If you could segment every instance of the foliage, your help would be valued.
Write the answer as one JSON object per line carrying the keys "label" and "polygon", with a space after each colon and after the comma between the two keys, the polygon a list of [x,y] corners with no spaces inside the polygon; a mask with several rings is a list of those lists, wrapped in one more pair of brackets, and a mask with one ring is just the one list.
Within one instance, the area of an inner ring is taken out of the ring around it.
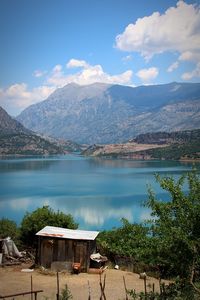
{"label": "foliage", "polygon": [[142,144],[161,144],[178,143],[182,143],[189,142],[187,143],[195,142],[199,141],[200,137],[200,129],[195,129],[193,130],[178,131],[170,132],[151,132],[138,135],[134,140],[134,142]]}
{"label": "foliage", "polygon": [[0,135],[0,141],[1,147],[0,151],[1,155],[13,154],[28,155],[34,155],[55,154],[60,154],[64,153],[64,149],[59,144],[53,143],[43,138],[33,134],[15,133],[11,134]]}
{"label": "foliage", "polygon": [[59,296],[59,299],[62,300],[66,300],[73,299],[73,297],[66,283],[64,290],[63,288],[60,298]]}
{"label": "foliage", "polygon": [[[146,204],[152,211],[152,219],[148,227],[137,224],[130,224],[126,219],[122,219],[122,227],[105,232],[100,233],[98,240],[99,245],[103,248],[105,254],[112,258],[116,255],[128,256],[132,258],[134,262],[144,263],[157,269],[161,277],[171,276],[180,276],[180,282],[169,286],[165,292],[175,294],[174,298],[165,298],[168,299],[195,299],[195,293],[200,294],[200,289],[196,286],[199,280],[200,268],[200,179],[195,170],[180,177],[177,181],[172,177],[164,177],[156,176],[156,179],[160,186],[169,193],[169,201],[158,201],[153,191],[149,188],[149,199]],[[188,192],[184,192],[186,184],[188,188]],[[185,296],[180,296],[183,291]],[[141,294],[139,299],[143,299]],[[165,299],[163,298],[154,298],[157,299]]]}
{"label": "foliage", "polygon": [[138,293],[133,289],[128,291],[128,293],[133,300],[186,300],[190,299],[191,300],[195,300],[199,299],[199,295],[196,293],[191,285],[183,281],[178,280],[173,283],[171,283],[168,285],[161,284],[160,289],[160,293],[158,292],[150,291],[146,292],[146,294],[143,292]]}
{"label": "foliage", "polygon": [[200,141],[195,141],[197,142],[191,142],[182,144],[178,144],[178,143],[165,147],[161,148],[149,149],[150,150],[141,151],[139,152],[145,155],[149,155],[153,157],[153,158],[169,160],[191,159],[198,159],[200,158],[199,153],[200,145]]}
{"label": "foliage", "polygon": [[149,239],[147,235],[148,230],[149,229],[139,224],[130,224],[127,219],[122,218],[122,227],[108,231],[105,231],[99,234],[97,241],[106,254],[110,256],[115,255],[120,255],[129,257],[133,257],[137,261],[143,259],[146,254],[146,248],[148,247]]}
{"label": "foliage", "polygon": [[2,218],[1,220],[0,218],[0,238],[5,238],[9,236],[10,237],[16,242],[19,236],[19,232],[17,226],[15,222],[6,218]]}
{"label": "foliage", "polygon": [[20,227],[21,234],[21,238],[24,244],[29,245],[27,246],[32,246],[35,239],[35,234],[44,227],[47,226],[53,226],[67,228],[75,229],[79,226],[74,221],[72,216],[69,214],[65,214],[59,211],[55,212],[48,206],[44,206],[41,208],[37,209],[31,213],[26,213],[21,223],[21,229]]}
{"label": "foliage", "polygon": [[[170,197],[169,201],[165,202],[157,200],[155,195],[152,190],[149,189],[149,199],[146,205],[152,209],[153,220],[151,225],[152,239],[152,257],[160,268],[161,273],[179,275],[181,279],[186,280],[192,284],[195,289],[194,282],[195,276],[200,267],[200,215],[200,178],[194,170],[191,172],[182,176],[176,181],[171,177],[160,178],[162,177],[156,175],[156,180],[164,190],[168,191]],[[189,193],[184,193],[184,185],[187,182],[189,189]]]}
{"label": "foliage", "polygon": [[152,292],[152,291],[145,294],[144,292],[136,293],[136,291],[134,290],[129,290],[128,293],[130,295],[131,299],[136,300],[159,300],[161,299],[159,293],[156,293]]}
{"label": "foliage", "polygon": [[154,158],[161,159],[171,160],[188,159],[199,159],[200,157],[199,151],[200,147],[200,129],[192,130],[173,132],[170,133],[166,132],[161,132],[142,134],[136,137],[135,141],[139,143],[149,144],[153,143],[171,145],[161,148],[155,148],[137,152],[138,154],[149,155]]}

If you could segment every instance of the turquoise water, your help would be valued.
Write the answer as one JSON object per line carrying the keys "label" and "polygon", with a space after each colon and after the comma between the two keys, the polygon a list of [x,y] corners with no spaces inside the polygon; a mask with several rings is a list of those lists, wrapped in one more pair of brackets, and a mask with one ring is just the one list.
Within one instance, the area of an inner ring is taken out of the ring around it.
{"label": "turquoise water", "polygon": [[[189,171],[192,167],[192,163],[186,163],[167,161],[138,161],[94,158],[87,158],[76,155],[67,155],[44,158],[28,158],[8,159],[0,160],[0,218],[5,217],[14,220],[19,224],[24,215],[27,211],[31,212],[35,209],[44,205],[48,205],[55,210],[59,210],[67,213],[71,213],[81,229],[90,229],[97,230],[108,229],[120,225],[120,220],[122,217],[126,218],[131,222],[140,222],[148,218],[150,214],[150,210],[141,205],[147,198],[147,186],[151,184],[159,199],[166,200],[168,196],[159,186],[155,181],[154,173],[158,173],[162,175],[173,175],[176,179],[185,172]],[[196,167],[200,169],[199,163]]]}

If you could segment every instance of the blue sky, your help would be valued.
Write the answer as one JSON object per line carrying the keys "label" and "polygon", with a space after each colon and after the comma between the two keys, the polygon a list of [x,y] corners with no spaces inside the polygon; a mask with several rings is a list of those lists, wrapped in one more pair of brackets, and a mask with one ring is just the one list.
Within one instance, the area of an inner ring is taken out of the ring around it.
{"label": "blue sky", "polygon": [[146,84],[161,84],[174,81],[183,82],[200,82],[200,1],[142,0],[138,1],[130,0],[0,0],[0,35],[1,43],[0,66],[1,70],[0,81],[0,105],[12,115],[17,115],[28,106],[43,100],[57,88],[72,82],[80,84],[90,84],[94,82],[102,82],[135,86]]}

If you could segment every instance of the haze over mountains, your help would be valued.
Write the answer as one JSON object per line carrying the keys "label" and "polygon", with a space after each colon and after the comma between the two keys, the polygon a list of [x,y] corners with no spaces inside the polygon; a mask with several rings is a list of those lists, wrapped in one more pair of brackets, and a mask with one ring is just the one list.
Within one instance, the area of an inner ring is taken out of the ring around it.
{"label": "haze over mountains", "polygon": [[150,86],[131,87],[118,85],[111,85],[99,83],[86,86],[82,86],[75,84],[69,84],[57,90],[44,101],[31,106],[24,110],[17,118],[24,126],[33,131],[58,138],[69,139],[79,143],[85,143],[89,144],[100,143],[116,143],[125,141],[133,138],[139,134],[148,132],[165,131],[174,131],[200,128],[200,83],[174,83]]}

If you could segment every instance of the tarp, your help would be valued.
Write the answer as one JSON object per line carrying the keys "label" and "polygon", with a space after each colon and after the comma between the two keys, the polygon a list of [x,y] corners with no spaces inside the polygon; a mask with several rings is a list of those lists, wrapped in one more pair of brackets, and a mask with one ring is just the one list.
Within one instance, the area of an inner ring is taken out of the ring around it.
{"label": "tarp", "polygon": [[2,244],[2,251],[4,255],[8,255],[14,257],[22,257],[22,255],[18,250],[13,240],[9,237],[8,237],[2,240],[2,242],[3,246]]}
{"label": "tarp", "polygon": [[103,256],[99,253],[95,253],[90,255],[91,260],[95,261],[99,263],[100,262],[106,262],[108,260],[106,256]]}

